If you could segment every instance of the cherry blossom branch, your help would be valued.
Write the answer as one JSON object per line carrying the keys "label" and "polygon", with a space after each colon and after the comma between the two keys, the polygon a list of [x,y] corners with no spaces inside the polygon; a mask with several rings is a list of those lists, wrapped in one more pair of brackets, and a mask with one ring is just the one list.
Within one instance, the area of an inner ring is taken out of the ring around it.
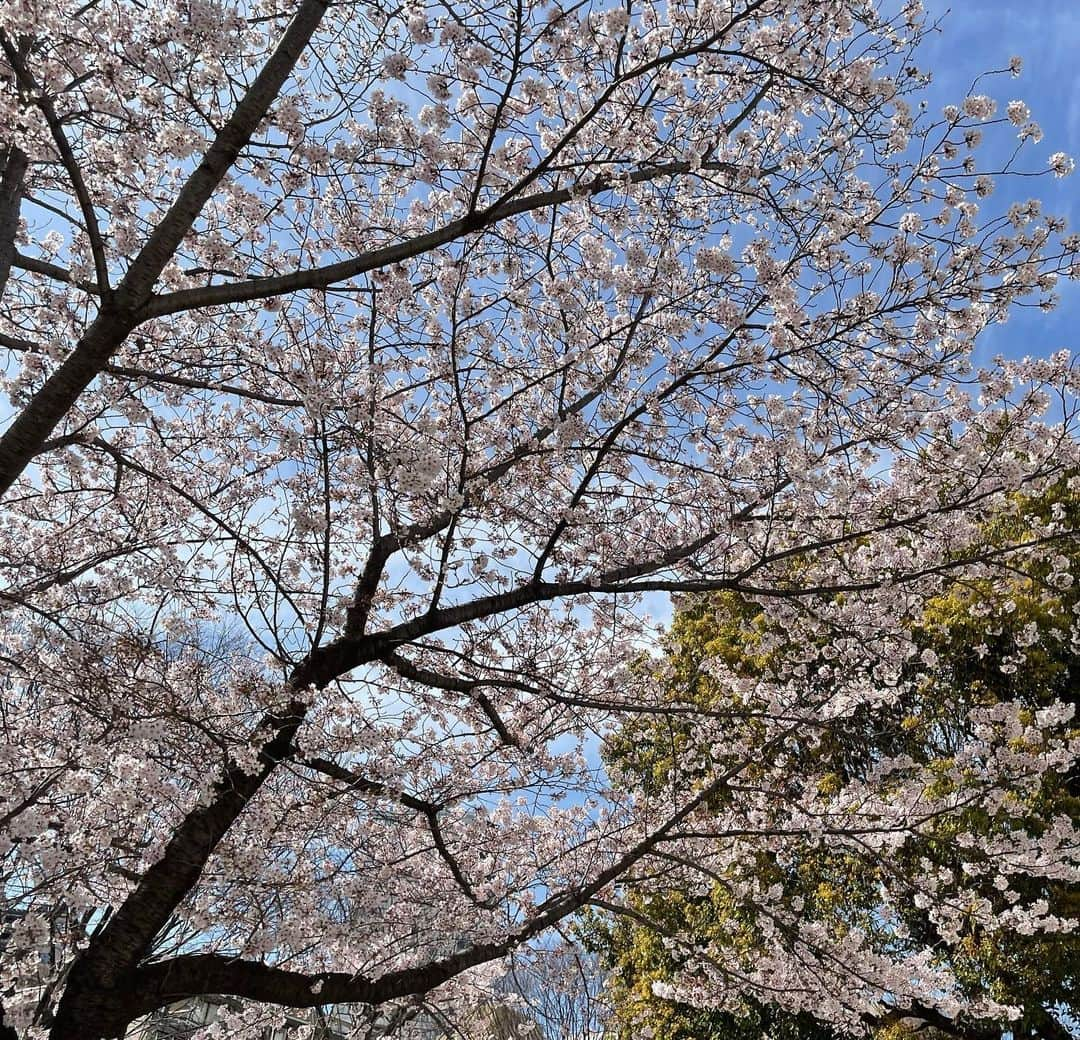
{"label": "cherry blossom branch", "polygon": [[429,252],[463,237],[486,229],[510,217],[563,204],[576,197],[593,196],[628,185],[637,185],[661,178],[694,174],[699,170],[733,170],[731,163],[711,162],[694,165],[688,162],[669,162],[632,171],[624,175],[602,174],[583,185],[545,190],[500,203],[460,218],[437,229],[398,243],[377,248],[350,259],[323,266],[281,275],[249,278],[245,281],[180,290],[154,296],[138,313],[139,320],[144,321],[179,312],[259,300],[312,289],[322,289],[365,273],[390,266]]}
{"label": "cherry blossom branch", "polygon": [[505,745],[519,747],[519,741],[510,731],[490,700],[482,693],[482,686],[508,687],[523,690],[535,690],[526,684],[491,678],[461,678],[450,676],[419,666],[399,653],[391,651],[383,656],[382,660],[391,665],[399,674],[413,682],[433,688],[463,693],[472,698],[481,709]]}
{"label": "cherry blossom branch", "polygon": [[657,828],[583,886],[568,889],[542,902],[524,924],[500,941],[480,944],[418,967],[393,971],[375,979],[348,972],[299,973],[283,968],[216,954],[194,954],[140,967],[130,972],[125,980],[132,999],[123,1013],[133,1018],[188,996],[211,993],[244,997],[294,1007],[309,1007],[329,1003],[381,1004],[402,997],[428,992],[470,968],[500,958],[583,906],[645,856],[658,843],[712,797],[747,763],[741,762],[713,780]]}
{"label": "cherry blossom branch", "polygon": [[347,789],[374,796],[387,798],[424,815],[437,812],[439,808],[436,804],[404,792],[392,791],[384,784],[364,776],[353,770],[335,763],[331,760],[316,756],[299,760],[300,764],[328,777],[347,784]]}
{"label": "cherry blossom branch", "polygon": [[507,200],[543,176],[567,146],[602,109],[620,87],[656,69],[674,64],[682,60],[709,52],[741,21],[750,19],[755,11],[765,4],[766,0],[752,0],[740,13],[734,14],[725,25],[698,43],[679,49],[665,52],[622,73],[613,77],[609,84],[575,122],[570,125],[544,158],[535,164],[527,174],[494,203],[493,209],[506,204]]}
{"label": "cherry blossom branch", "polygon": [[[7,821],[4,889],[23,918],[2,922],[0,944],[24,957],[4,995],[10,1019],[63,1040],[122,1035],[133,1014],[207,991],[295,1006],[409,999],[508,953],[623,882],[653,885],[701,857],[699,878],[761,880],[753,864],[820,822],[823,844],[857,854],[929,839],[917,814],[959,802],[974,780],[941,797],[903,765],[883,780],[895,744],[923,739],[902,715],[938,675],[912,614],[947,587],[1022,584],[1063,636],[1075,486],[1075,369],[1063,356],[1001,364],[973,380],[967,358],[979,330],[1074,271],[1079,247],[1034,201],[995,216],[962,137],[993,113],[990,98],[971,96],[939,125],[907,103],[914,80],[895,41],[920,39],[916,3],[890,18],[855,0],[838,0],[836,12],[775,0],[675,8],[419,5],[376,12],[298,0],[250,18],[226,4],[124,6],[121,42],[114,7],[91,0],[74,14],[40,6],[42,46],[23,62],[52,98],[85,191],[64,170],[46,118],[5,82],[0,117],[16,114],[27,170],[0,165],[0,234],[18,235],[19,200],[42,215],[7,261],[3,324],[12,425],[0,439],[0,487],[18,486],[3,515],[0,752],[29,806]],[[1073,750],[1055,742],[1067,704],[1055,689],[1051,706],[933,709],[928,756],[956,742],[1000,782],[977,785],[984,801],[1056,782]],[[754,658],[724,699],[695,707],[681,665],[641,665],[657,634],[644,593],[726,591],[750,610],[689,679],[723,680],[730,653]],[[855,936],[846,950],[761,950],[789,965],[805,998],[905,990],[904,951]],[[981,884],[1062,877],[1074,854],[1050,798],[1011,852],[959,821]],[[667,722],[677,751],[670,785],[599,767],[588,751],[629,721],[629,737]],[[955,951],[956,913],[906,938],[945,965]],[[117,290],[78,269],[95,213]],[[822,786],[798,764],[849,750],[857,764]],[[796,928],[793,904],[754,889],[762,922]],[[776,973],[748,969],[730,982],[784,1004]],[[895,857],[908,887],[878,872],[894,905],[931,872]],[[69,252],[36,234],[60,214],[77,237]],[[1058,925],[1011,902],[1000,927]],[[721,792],[692,808],[700,787],[735,758]],[[1002,623],[999,643],[1036,646]]]}
{"label": "cherry blossom branch", "polygon": [[16,251],[13,256],[11,266],[33,273],[42,275],[57,281],[70,284],[89,293],[96,295],[103,295],[101,286],[98,282],[75,277],[69,270],[53,263],[38,258],[25,255]]}
{"label": "cherry blossom branch", "polygon": [[[90,383],[100,373],[131,330],[144,318],[138,316],[160,275],[207,202],[265,116],[320,23],[328,5],[326,0],[302,0],[277,46],[145,244],[112,295],[67,359],[42,385],[0,438],[0,496],[10,488],[44,441]],[[107,278],[98,272],[98,285],[108,285]]]}
{"label": "cherry blossom branch", "polygon": [[50,97],[45,93],[26,67],[23,54],[13,46],[4,33],[0,32],[0,46],[7,58],[22,91],[33,98],[33,103],[42,113],[71,184],[83,218],[100,291],[107,298],[110,294],[108,265],[105,247],[93,202],[79,163],[64,132],[63,124]]}
{"label": "cherry blossom branch", "polygon": [[111,988],[127,978],[133,966],[144,957],[153,940],[197,880],[206,861],[235,820],[280,762],[287,757],[306,709],[296,701],[282,715],[269,717],[263,724],[273,735],[258,749],[257,768],[252,772],[233,766],[216,784],[211,802],[194,810],[177,826],[162,855],[145,870],[140,881],[73,965],[54,1020],[53,1037],[79,1037],[90,1027],[102,1028],[104,1035],[134,1018],[124,1006],[102,1008],[96,998],[101,986]]}
{"label": "cherry blossom branch", "polygon": [[404,792],[392,792],[382,783],[374,781],[324,758],[317,757],[302,760],[302,764],[329,777],[345,782],[349,789],[376,796],[388,797],[423,815],[431,834],[437,853],[447,866],[455,882],[473,905],[482,905],[460,866],[447,847],[437,816],[442,806]]}

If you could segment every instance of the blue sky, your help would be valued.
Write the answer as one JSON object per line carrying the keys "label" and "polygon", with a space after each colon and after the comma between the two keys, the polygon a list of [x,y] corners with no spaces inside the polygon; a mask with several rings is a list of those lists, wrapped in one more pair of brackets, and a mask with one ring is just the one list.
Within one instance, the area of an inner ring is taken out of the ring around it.
{"label": "blue sky", "polygon": [[[1014,97],[1025,101],[1044,131],[1045,139],[1031,150],[1028,162],[1045,162],[1051,153],[1062,150],[1080,161],[1080,0],[952,0],[923,0],[930,20],[941,18],[941,32],[930,37],[921,53],[920,66],[934,74],[930,100],[938,107],[965,97],[974,79],[985,70],[1004,68],[1013,54],[1023,58],[1023,72],[1019,79],[1001,75],[980,82],[977,92],[992,95],[1002,106]],[[1080,351],[1080,282],[1060,282],[1061,305],[1049,315],[1034,309],[1016,313],[1007,324],[987,331],[976,357],[980,363],[999,353],[1015,356],[1046,354],[1062,348]],[[1072,231],[1080,231],[1080,174],[1064,179],[1049,178],[1002,187],[988,202],[1000,203],[1006,199],[1036,197],[1043,201],[1047,211],[1066,217]]]}

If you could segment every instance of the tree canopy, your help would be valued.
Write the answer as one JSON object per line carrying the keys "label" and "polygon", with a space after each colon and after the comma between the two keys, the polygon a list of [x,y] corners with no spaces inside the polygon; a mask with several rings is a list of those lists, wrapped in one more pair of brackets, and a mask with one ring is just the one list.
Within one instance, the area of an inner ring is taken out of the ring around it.
{"label": "tree canopy", "polygon": [[[1080,819],[1080,774],[1074,766],[1046,772],[1039,787],[1023,795],[1009,791],[996,814],[982,804],[964,813],[964,824],[986,836],[996,831],[1005,841],[992,865],[954,818],[940,821],[908,841],[897,859],[885,859],[852,847],[836,852],[793,839],[780,875],[802,912],[823,922],[840,937],[853,927],[876,931],[876,946],[885,949],[906,938],[927,946],[952,969],[965,993],[1007,1001],[1021,1012],[1008,1026],[1014,1037],[1066,1037],[1080,1015],[1080,886],[1075,870],[1037,881],[1024,878],[1016,860],[1025,837],[1040,833],[1047,807],[1076,824]],[[995,581],[960,579],[924,604],[909,626],[928,674],[892,709],[811,749],[801,770],[819,773],[826,788],[838,790],[854,774],[864,776],[880,756],[904,753],[944,770],[967,736],[971,707],[1021,703],[1024,722],[1061,701],[1076,708],[1080,647],[1074,639],[1080,592],[1074,583],[1058,583],[1053,596],[1046,596],[1047,570],[1019,568]],[[629,913],[588,917],[582,934],[609,962],[620,1027],[631,1037],[649,1029],[656,1040],[696,1040],[729,1036],[818,1038],[836,1036],[806,1013],[783,1013],[753,1000],[724,1013],[679,1002],[673,984],[695,944],[732,945],[746,961],[761,956],[771,936],[747,925],[731,892],[737,877],[720,878],[703,894],[666,886],[662,876],[635,894]],[[673,697],[720,709],[730,701],[729,691],[708,674],[708,661],[719,657],[741,675],[755,674],[766,666],[758,650],[771,634],[765,613],[745,598],[724,594],[683,604],[670,633],[663,675]],[[611,766],[627,780],[653,788],[668,781],[689,732],[647,722],[633,725],[607,747]],[[933,893],[913,892],[897,922],[878,914],[878,893],[887,876],[908,871],[917,863],[934,865],[937,885]],[[985,911],[1002,914],[1020,895],[1043,900],[1060,925],[1049,932],[993,927]],[[951,943],[942,941],[940,911],[961,876],[980,896],[964,907]],[[1031,506],[1041,516],[1062,515],[1074,525],[1080,510],[1080,497],[1063,482]],[[962,1037],[996,1035],[993,1026],[962,1016],[933,1024],[939,1032]],[[874,1026],[879,1036],[900,1036],[919,1024],[882,1010]],[[987,524],[987,545],[1008,544],[1019,532],[1012,517]],[[776,876],[781,857],[766,856],[750,867],[765,885]],[[1074,567],[1080,554],[1075,543],[1064,547],[1060,567]]]}
{"label": "tree canopy", "polygon": [[[383,4],[364,0],[20,0],[0,6],[0,771],[0,1032],[6,1040],[100,1040],[171,1003],[211,996],[233,1007],[230,1036],[252,1039],[296,1008],[363,1005],[363,1021],[407,1019],[411,1004],[473,1002],[517,950],[538,953],[578,910],[632,906],[643,879],[659,875],[698,898],[729,876],[733,928],[770,941],[751,965],[731,942],[701,947],[679,972],[679,999],[696,1008],[767,1007],[848,1028],[872,1027],[886,1006],[914,1022],[975,1021],[1005,1029],[1024,1009],[967,981],[959,954],[974,914],[981,934],[1056,935],[1063,920],[1041,893],[1077,869],[1076,822],[1047,791],[1078,755],[1071,702],[970,698],[944,726],[915,718],[950,754],[841,755],[936,683],[943,655],[910,625],[935,603],[959,617],[1019,570],[1030,575],[1033,624],[1072,582],[1071,516],[1032,504],[1075,475],[1078,366],[1066,352],[972,365],[976,336],[1020,306],[1053,307],[1059,278],[1080,276],[1080,239],[1035,199],[999,203],[994,180],[1069,174],[1073,161],[1048,147],[1025,105],[974,92],[939,113],[922,105],[924,16],[918,0],[709,0]],[[646,608],[665,595],[726,594],[752,606],[731,653],[707,660],[725,704],[672,699],[670,682],[641,663],[658,635]],[[872,913],[840,926],[804,911],[790,849],[806,846],[834,864],[847,855],[882,859]],[[644,786],[607,774],[598,752],[640,718],[671,726],[680,754]],[[978,868],[969,875],[917,850],[940,831]],[[915,929],[909,907],[919,893],[930,895],[933,935]],[[1019,799],[1030,827],[1002,832]]]}

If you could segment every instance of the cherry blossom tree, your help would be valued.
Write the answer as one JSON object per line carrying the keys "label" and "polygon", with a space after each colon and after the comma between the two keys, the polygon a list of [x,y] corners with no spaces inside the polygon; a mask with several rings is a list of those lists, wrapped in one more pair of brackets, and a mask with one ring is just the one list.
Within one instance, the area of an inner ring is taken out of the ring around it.
{"label": "cherry blossom tree", "polygon": [[[677,870],[710,886],[791,836],[891,853],[934,821],[1003,809],[1078,754],[1067,706],[976,708],[946,775],[897,757],[835,789],[791,766],[851,716],[892,712],[919,656],[908,623],[944,584],[1024,565],[1055,588],[1073,580],[1058,547],[1072,533],[1061,516],[1027,516],[1013,541],[987,549],[983,524],[1076,471],[1076,366],[1065,353],[972,369],[974,337],[1018,306],[1052,306],[1057,278],[1078,273],[1077,242],[1033,200],[994,207],[994,175],[1071,172],[1067,156],[1045,154],[1027,107],[974,92],[940,115],[920,107],[921,4],[835,0],[385,5],[351,0],[11,0],[0,9],[0,342],[6,359],[0,456],[3,678],[0,813],[3,1038],[101,1039],[174,1002],[211,995],[234,1002],[229,1036],[253,1037],[287,1010],[351,1003],[388,1016],[415,999],[458,1000],[582,907],[618,904],[625,876]],[[731,892],[770,934],[769,955],[750,972],[704,948],[689,964],[681,997],[718,1007],[745,994],[855,1028],[889,1008],[916,1023],[1009,1022],[1008,1004],[967,1005],[931,946],[882,952],[853,931],[841,941],[813,930],[777,886]],[[641,660],[656,634],[646,612],[665,593],[727,590],[750,598],[786,636],[782,667],[730,684],[738,699],[721,713],[675,702]],[[626,719],[644,715],[692,722],[677,778],[657,791],[620,790],[605,778],[596,750]],[[1050,814],[1036,832],[956,831],[1026,891],[1076,870],[1077,837],[1070,821]],[[965,912],[979,914],[981,930],[1062,928],[1036,897],[994,914],[951,879],[940,941],[961,942]],[[944,883],[916,864],[880,905]]]}

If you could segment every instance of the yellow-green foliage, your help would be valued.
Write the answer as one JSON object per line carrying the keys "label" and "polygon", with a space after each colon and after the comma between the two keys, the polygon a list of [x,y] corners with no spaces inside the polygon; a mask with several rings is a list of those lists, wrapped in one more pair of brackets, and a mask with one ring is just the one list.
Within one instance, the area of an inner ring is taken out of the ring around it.
{"label": "yellow-green foliage", "polygon": [[[686,603],[676,615],[666,642],[662,678],[673,705],[716,710],[731,702],[729,692],[701,668],[704,661],[718,659],[737,673],[753,674],[765,667],[769,658],[759,650],[765,631],[759,608],[742,597],[725,593]],[[663,788],[690,737],[689,727],[675,713],[659,723],[645,719],[630,723],[610,740],[605,757],[609,768],[618,775],[625,775],[649,792]]]}
{"label": "yellow-green foliage", "polygon": [[[900,706],[893,726],[878,734],[884,753],[907,752],[937,776],[927,795],[940,795],[968,781],[953,774],[953,756],[968,708],[1009,700],[1028,704],[1031,711],[1057,700],[1078,701],[1080,669],[1069,639],[1080,595],[1080,584],[1048,586],[1049,567],[1016,554],[1005,579],[956,581],[911,620],[913,640],[938,656],[933,679]],[[824,922],[838,939],[856,925],[885,947],[898,941],[875,908],[882,870],[913,868],[919,860],[959,869],[958,852],[952,838],[961,829],[1001,834],[1018,827],[1038,828],[1037,817],[1065,812],[1080,820],[1080,778],[1051,775],[1034,796],[1009,798],[996,814],[977,809],[943,820],[918,843],[910,843],[890,865],[866,857],[803,849],[782,872],[770,855],[758,856],[755,869],[763,887],[781,879],[787,898],[801,897],[805,914]],[[739,1015],[698,1010],[653,996],[652,983],[671,980],[680,963],[679,947],[639,923],[591,916],[582,931],[610,964],[622,1038],[629,1040],[648,1026],[657,1040],[760,1040],[829,1040],[831,1033],[805,1016],[788,1016],[749,1001]],[[1079,923],[1070,934],[1047,936],[987,934],[972,924],[949,956],[951,968],[966,989],[1024,1009],[1014,1035],[1053,1028],[1049,1008],[1056,1007],[1080,1019],[1080,885],[1057,884],[1029,893],[1017,882],[1022,895],[1048,899],[1053,913]],[[681,604],[668,639],[662,677],[673,703],[720,711],[731,702],[729,692],[702,667],[705,661],[718,658],[735,674],[758,675],[778,658],[760,608],[735,594],[723,594]],[[668,933],[723,946],[728,953],[751,961],[763,940],[719,882],[704,896],[673,889],[658,895],[632,897],[633,908]],[[627,727],[608,749],[608,767],[648,789],[667,784],[690,733],[677,716],[663,722],[643,721]],[[987,549],[1023,542],[1034,524],[1056,518],[1074,529],[1080,522],[1080,496],[1063,481],[1040,500],[1017,498],[985,529]],[[854,750],[836,743],[819,747],[806,769],[823,773],[817,788],[824,797],[835,794],[844,784]],[[926,916],[911,906],[904,913],[912,942],[946,950]],[[880,1028],[876,1040],[907,1040],[906,1027],[894,1022]],[[1059,549],[1080,573],[1080,544],[1063,538]],[[1001,894],[991,890],[985,895],[1003,909]],[[1001,668],[1012,657],[1017,667]]]}

